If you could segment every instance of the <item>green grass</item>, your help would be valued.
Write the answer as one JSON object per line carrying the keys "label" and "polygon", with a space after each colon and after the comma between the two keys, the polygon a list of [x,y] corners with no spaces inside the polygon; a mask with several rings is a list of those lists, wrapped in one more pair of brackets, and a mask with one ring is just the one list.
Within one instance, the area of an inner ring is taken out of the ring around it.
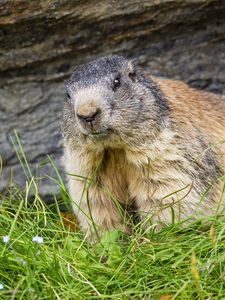
{"label": "green grass", "polygon": [[[117,231],[105,234],[100,243],[91,243],[85,240],[85,236],[78,231],[71,231],[65,226],[56,204],[48,207],[38,200],[28,207],[25,200],[1,199],[0,230],[0,283],[4,284],[4,288],[0,293],[0,299],[93,299],[97,298],[108,299],[160,299],[161,296],[170,295],[172,299],[222,299],[225,295],[225,223],[223,217],[207,218],[191,224],[186,228],[181,229],[179,225],[174,225],[166,228],[157,233],[151,232],[147,235],[143,236],[138,233],[134,236],[128,237]],[[43,237],[44,241],[40,246],[31,240],[36,235]],[[5,236],[10,236],[10,241],[5,244],[2,239]]]}
{"label": "green grass", "polygon": [[[93,243],[87,241],[85,235],[78,230],[71,230],[59,210],[58,201],[48,207],[41,199],[34,179],[30,171],[25,154],[22,149],[22,145],[18,142],[17,154],[27,176],[26,192],[23,193],[17,189],[11,189],[9,193],[0,195],[0,289],[0,299],[61,299],[65,300],[80,299],[206,299],[225,299],[225,217],[221,216],[209,217],[188,224],[186,228],[181,228],[180,224],[175,224],[156,232],[152,229],[148,234],[143,234],[137,226],[134,236],[127,236],[118,231],[106,232],[100,241]],[[58,173],[58,183],[61,189],[63,202],[67,199],[66,191],[63,183]],[[36,236],[43,237],[43,243],[39,244],[31,240]],[[35,195],[33,204],[27,203],[31,192]],[[2,238],[10,236],[9,242],[5,243]]]}

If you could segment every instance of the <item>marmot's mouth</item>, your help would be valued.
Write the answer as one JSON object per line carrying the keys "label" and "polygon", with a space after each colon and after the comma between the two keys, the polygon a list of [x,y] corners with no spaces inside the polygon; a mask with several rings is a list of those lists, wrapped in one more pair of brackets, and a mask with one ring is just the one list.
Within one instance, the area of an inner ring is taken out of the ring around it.
{"label": "marmot's mouth", "polygon": [[106,133],[104,132],[93,132],[89,133],[89,135],[100,135]]}
{"label": "marmot's mouth", "polygon": [[99,140],[108,138],[109,136],[112,132],[113,131],[109,129],[105,129],[107,130],[96,132],[89,132],[87,135],[87,137],[89,137],[93,139]]}
{"label": "marmot's mouth", "polygon": [[95,140],[95,138],[98,139],[102,139],[106,138],[109,134],[109,133],[108,131],[104,131],[102,132],[92,132],[88,134],[88,137],[94,138]]}

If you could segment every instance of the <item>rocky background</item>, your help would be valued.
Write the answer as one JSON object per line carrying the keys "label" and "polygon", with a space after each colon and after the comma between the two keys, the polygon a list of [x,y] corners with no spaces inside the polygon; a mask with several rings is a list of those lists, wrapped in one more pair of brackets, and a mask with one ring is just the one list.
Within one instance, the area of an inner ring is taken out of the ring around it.
{"label": "rocky background", "polygon": [[[63,172],[60,166],[60,157],[62,150],[60,123],[64,98],[64,82],[70,75],[75,66],[101,56],[112,54],[123,54],[129,57],[137,57],[144,68],[153,74],[183,80],[195,87],[219,93],[225,93],[225,0],[219,0],[127,0],[85,0],[81,1],[59,0],[48,1],[44,0],[1,0],[0,7],[0,153],[3,166],[3,170],[0,185],[2,190],[12,181],[24,188],[26,178],[20,165],[14,148],[18,146],[15,140],[14,129],[18,132],[33,175],[41,178],[39,183],[41,193],[46,197],[57,191],[57,186],[44,175],[55,176],[55,172],[45,156],[51,155],[63,178]],[[15,145],[11,145],[13,138]]]}

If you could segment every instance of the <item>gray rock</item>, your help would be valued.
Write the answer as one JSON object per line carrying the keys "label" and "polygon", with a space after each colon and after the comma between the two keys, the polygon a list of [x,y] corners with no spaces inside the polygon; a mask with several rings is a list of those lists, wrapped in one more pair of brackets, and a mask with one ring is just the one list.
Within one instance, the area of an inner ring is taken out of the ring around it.
{"label": "gray rock", "polygon": [[42,195],[47,196],[60,191],[57,185],[45,175],[57,178],[54,170],[47,158],[47,153],[51,156],[63,177],[63,173],[60,163],[60,156],[62,151],[60,127],[60,121],[64,96],[64,82],[70,75],[75,66],[101,56],[112,54],[122,54],[129,57],[138,57],[141,64],[146,70],[153,74],[183,80],[197,88],[225,94],[225,1],[217,0],[175,0],[135,1],[131,0],[81,1],[58,0],[50,1],[20,1],[2,0],[0,10],[0,153],[3,164],[3,172],[0,183],[0,189],[5,188],[10,182],[11,176],[13,182],[25,188],[26,177],[31,178],[26,166],[24,171],[18,159],[15,149],[19,147],[15,139],[14,129],[18,132],[32,173],[37,179]]}

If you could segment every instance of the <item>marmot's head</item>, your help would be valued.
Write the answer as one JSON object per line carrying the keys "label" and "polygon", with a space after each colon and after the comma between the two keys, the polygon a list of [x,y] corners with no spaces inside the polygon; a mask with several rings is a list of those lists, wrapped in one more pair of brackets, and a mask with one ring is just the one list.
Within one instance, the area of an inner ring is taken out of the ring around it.
{"label": "marmot's head", "polygon": [[75,138],[79,137],[79,141],[90,143],[111,143],[112,147],[112,141],[116,141],[116,143],[135,144],[141,143],[148,137],[154,136],[161,125],[163,115],[168,112],[166,102],[160,90],[150,79],[146,77],[134,61],[120,56],[113,56],[96,60],[77,68],[66,85],[66,99],[64,111],[64,122],[63,127],[65,136]]}

